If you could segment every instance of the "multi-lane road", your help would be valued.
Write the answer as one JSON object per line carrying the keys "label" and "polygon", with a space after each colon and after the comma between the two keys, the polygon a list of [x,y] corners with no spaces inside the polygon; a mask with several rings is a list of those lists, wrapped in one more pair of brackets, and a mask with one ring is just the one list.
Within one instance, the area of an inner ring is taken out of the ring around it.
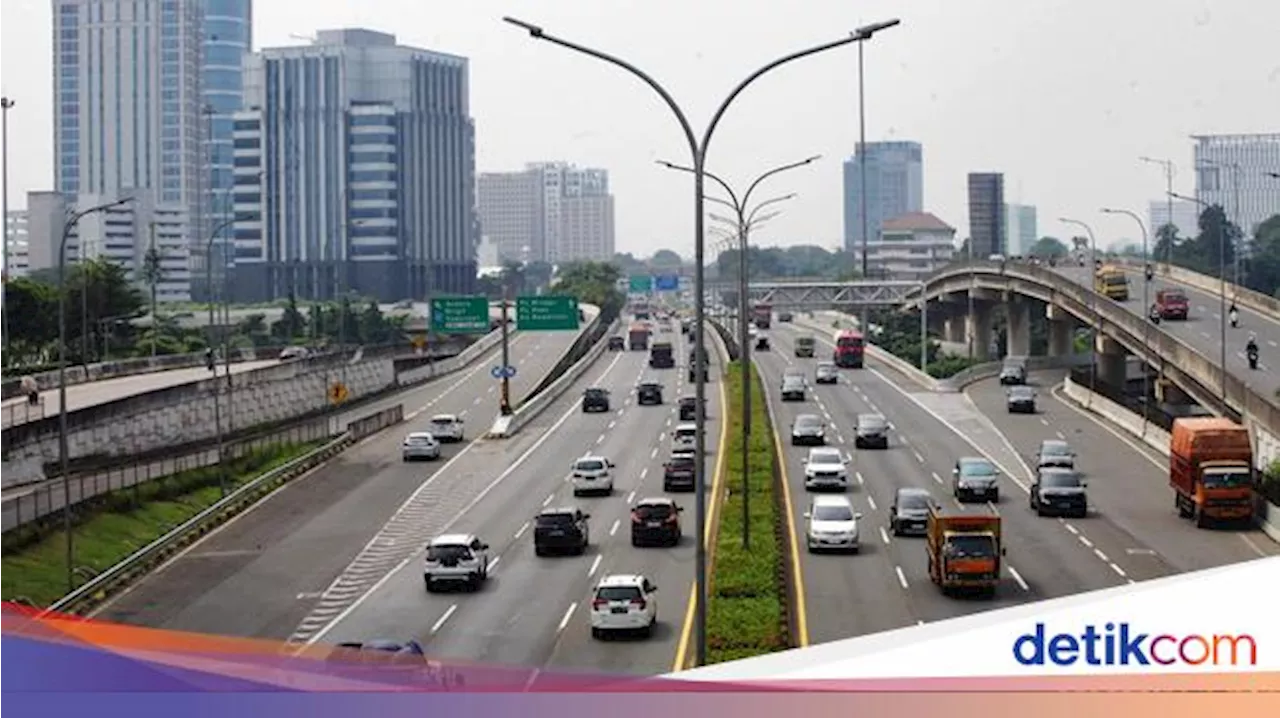
{"label": "multi-lane road", "polygon": [[[789,424],[800,413],[815,413],[829,423],[828,442],[849,452],[854,483],[848,495],[861,514],[862,552],[853,556],[797,554],[804,597],[803,622],[809,643],[817,643],[1118,585],[1177,572],[1280,553],[1276,546],[1254,532],[1207,532],[1178,521],[1158,460],[1121,436],[1055,398],[1047,386],[1041,390],[1041,413],[1033,419],[1010,420],[999,389],[981,383],[968,394],[934,394],[872,359],[864,370],[842,370],[840,385],[812,386],[806,403],[781,402],[777,391],[785,368],[799,366],[808,373],[832,349],[828,332],[784,323],[774,333],[774,350],[757,355],[786,456],[786,478],[797,532],[803,532],[808,504],[801,461],[809,449],[790,448]],[[1001,513],[1007,553],[1003,582],[993,602],[946,599],[929,580],[923,539],[891,536],[887,516],[897,487],[928,489],[943,506],[956,507],[950,488],[951,470],[958,457],[983,455],[993,460],[1002,470],[1000,502],[990,508]],[[1088,518],[1065,520],[1037,517],[1027,506],[1028,459],[1043,438],[1055,438],[1060,433],[1084,448],[1081,465],[1089,476],[1092,510]],[[852,431],[859,413],[882,413],[892,425],[888,450],[854,450]],[[795,359],[794,339],[808,333],[818,339],[818,359]]]}
{"label": "multi-lane road", "polygon": [[[668,672],[689,639],[684,632],[694,576],[694,494],[671,494],[682,506],[683,541],[674,548],[632,548],[629,537],[631,504],[649,496],[663,496],[662,476],[677,421],[677,398],[692,391],[683,362],[673,370],[649,370],[646,352],[605,353],[575,385],[515,437],[503,441],[470,440],[489,426],[476,421],[466,442],[436,463],[402,464],[398,445],[406,431],[421,428],[433,413],[460,413],[468,420],[492,418],[497,403],[486,361],[465,375],[400,396],[411,416],[402,429],[376,436],[227,525],[101,609],[99,618],[173,629],[287,639],[299,644],[382,638],[419,640],[434,657],[528,666],[645,674]],[[657,631],[647,640],[594,640],[589,629],[590,595],[595,582],[609,573],[642,573],[659,586]],[[490,544],[490,580],[476,593],[425,593],[422,578],[422,550],[429,539],[444,532],[475,532]],[[578,506],[590,514],[591,546],[584,556],[535,558],[530,521],[543,507]],[[612,496],[574,498],[567,479],[573,459],[589,453],[612,459],[615,488]],[[523,334],[512,348],[530,382],[551,367],[567,347],[570,336]],[[582,413],[581,394],[587,387],[606,387],[613,396],[609,413]],[[714,463],[720,432],[717,372],[712,373],[708,446]],[[637,406],[634,389],[642,381],[659,381],[666,387],[663,406]],[[672,339],[681,361],[689,354],[677,332],[658,337]]]}

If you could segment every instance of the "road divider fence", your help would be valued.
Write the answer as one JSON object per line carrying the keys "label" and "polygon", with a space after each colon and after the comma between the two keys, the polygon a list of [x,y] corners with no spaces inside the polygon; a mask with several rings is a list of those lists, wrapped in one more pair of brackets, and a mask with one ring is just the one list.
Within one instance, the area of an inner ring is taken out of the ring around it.
{"label": "road divider fence", "polygon": [[332,459],[364,438],[404,420],[403,405],[396,405],[349,423],[345,431],[321,447],[249,481],[206,509],[97,575],[48,607],[45,612],[82,615],[141,578],[211,531],[265,499],[282,486]]}

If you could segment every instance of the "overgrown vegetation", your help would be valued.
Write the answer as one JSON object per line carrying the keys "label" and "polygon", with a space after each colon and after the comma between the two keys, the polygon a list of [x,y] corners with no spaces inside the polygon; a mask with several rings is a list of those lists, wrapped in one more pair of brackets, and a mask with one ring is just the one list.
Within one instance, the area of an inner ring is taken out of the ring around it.
{"label": "overgrown vegetation", "polygon": [[[878,311],[868,318],[874,326],[879,327],[879,332],[869,339],[873,344],[914,366],[919,366],[921,349],[919,313],[906,313],[898,311]],[[932,377],[938,379],[948,378],[978,363],[968,357],[945,353],[938,342],[929,337],[927,347],[927,358],[925,371]]]}
{"label": "overgrown vegetation", "polygon": [[1259,480],[1258,493],[1262,495],[1267,501],[1276,506],[1280,506],[1280,460],[1275,460],[1261,472]]}
{"label": "overgrown vegetation", "polygon": [[590,304],[600,307],[603,324],[611,323],[618,315],[626,301],[626,297],[618,288],[618,284],[622,277],[621,269],[615,264],[602,262],[576,262],[561,267],[550,288],[550,293],[575,296],[580,303]]}
{"label": "overgrown vegetation", "polygon": [[[786,605],[788,594],[783,563],[782,517],[776,496],[775,447],[766,409],[766,398],[757,374],[752,370],[752,433],[749,446],[751,471],[746,482],[749,498],[750,551],[743,549],[743,474],[739,459],[742,449],[742,409],[740,392],[730,392],[728,402],[728,443],[719,450],[728,452],[724,477],[729,498],[719,508],[710,599],[708,604],[707,657],[710,664],[775,652],[789,648]],[[729,366],[724,379],[731,387],[740,385],[743,368],[738,361]]]}
{"label": "overgrown vegetation", "polygon": [[[83,582],[161,536],[221,499],[219,477],[224,474],[229,491],[318,447],[321,442],[264,447],[227,462],[220,468],[211,465],[108,493],[77,506],[73,540],[77,583]],[[3,534],[3,556],[0,562],[0,593],[5,601],[22,600],[44,608],[67,593],[66,535],[60,531],[60,513],[48,523],[39,522],[18,527]]]}

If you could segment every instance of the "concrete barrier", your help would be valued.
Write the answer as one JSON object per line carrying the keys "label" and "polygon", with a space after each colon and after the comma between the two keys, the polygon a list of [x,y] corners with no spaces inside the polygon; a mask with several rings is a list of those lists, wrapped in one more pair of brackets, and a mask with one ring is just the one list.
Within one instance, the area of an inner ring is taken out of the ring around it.
{"label": "concrete barrier", "polygon": [[[1154,273],[1171,281],[1189,286],[1199,291],[1215,296],[1221,296],[1222,285],[1219,279],[1207,276],[1182,267],[1165,263],[1153,263]],[[1228,300],[1234,300],[1238,306],[1280,320],[1280,300],[1244,287],[1228,284]],[[1141,261],[1126,259],[1106,260],[1119,266],[1131,273],[1142,274],[1146,271]]]}
{"label": "concrete barrier", "polygon": [[[1149,422],[1144,423],[1141,416],[1100,395],[1091,393],[1088,388],[1077,384],[1067,377],[1062,386],[1063,393],[1082,410],[1088,411],[1106,419],[1166,457],[1170,455],[1171,434]],[[1272,504],[1259,495],[1257,502],[1257,524],[1273,541],[1280,543],[1280,507]],[[1264,461],[1255,449],[1255,462],[1260,470],[1268,465],[1270,461]],[[1255,447],[1258,440],[1255,435]]]}
{"label": "concrete barrier", "polygon": [[529,399],[510,415],[497,417],[485,437],[491,439],[509,438],[517,433],[548,406],[555,401],[588,370],[603,353],[607,346],[606,336],[619,328],[619,323],[616,319],[586,353],[557,379],[541,391]]}

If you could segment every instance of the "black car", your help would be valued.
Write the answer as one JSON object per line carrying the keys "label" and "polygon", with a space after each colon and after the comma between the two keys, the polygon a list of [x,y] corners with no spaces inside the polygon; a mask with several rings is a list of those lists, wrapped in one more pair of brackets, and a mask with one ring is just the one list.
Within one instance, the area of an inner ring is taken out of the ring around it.
{"label": "black car", "polygon": [[793,317],[792,313],[788,312],[779,312],[777,316],[779,322],[784,323],[793,322]]}
{"label": "black car", "polygon": [[609,336],[607,343],[607,351],[626,351],[626,342],[624,337],[620,336]]}
{"label": "black car", "polygon": [[900,536],[909,534],[918,535],[925,535],[927,531],[927,522],[930,509],[935,503],[927,490],[918,488],[904,487],[897,490],[894,501],[890,508],[890,527],[893,535]]}
{"label": "black car", "polygon": [[1004,363],[999,374],[999,383],[1002,385],[1021,385],[1026,384],[1027,378],[1027,369],[1025,363],[1014,360],[1009,360]]}
{"label": "black car", "polygon": [[887,419],[881,414],[859,414],[857,418],[855,429],[855,448],[860,449],[887,449],[889,445],[889,428]]}
{"label": "black car", "polygon": [[543,509],[534,519],[534,546],[536,556],[544,556],[550,553],[567,552],[580,555],[585,552],[589,544],[589,515],[576,508],[562,507]]}
{"label": "black car", "polygon": [[679,400],[679,421],[684,422],[691,422],[696,420],[697,401],[696,397],[681,397]]}
{"label": "black car", "polygon": [[631,510],[631,542],[633,546],[658,545],[674,546],[679,544],[682,536],[680,521],[681,508],[670,498],[647,498],[638,502]]}
{"label": "black car", "polygon": [[674,454],[664,465],[663,486],[663,491],[693,491],[695,487],[695,457],[692,453]]}
{"label": "black car", "polygon": [[1088,515],[1088,505],[1086,483],[1074,469],[1044,467],[1040,469],[1030,488],[1029,505],[1039,516],[1068,516],[1083,518]]}
{"label": "black car", "polygon": [[663,404],[663,386],[657,383],[647,382],[639,385],[637,389],[637,403],[640,405],[659,405]]}
{"label": "black car", "polygon": [[1007,391],[1007,409],[1009,413],[1023,413],[1034,414],[1037,412],[1036,401],[1036,393],[1031,387],[1025,386],[1015,386]]}
{"label": "black car", "polygon": [[766,351],[770,350],[770,343],[768,337],[764,335],[761,335],[757,337],[755,344],[755,350]]}
{"label": "black car", "polygon": [[584,391],[582,402],[582,408],[585,413],[598,412],[608,412],[611,408],[609,392],[601,388],[590,388]]}

